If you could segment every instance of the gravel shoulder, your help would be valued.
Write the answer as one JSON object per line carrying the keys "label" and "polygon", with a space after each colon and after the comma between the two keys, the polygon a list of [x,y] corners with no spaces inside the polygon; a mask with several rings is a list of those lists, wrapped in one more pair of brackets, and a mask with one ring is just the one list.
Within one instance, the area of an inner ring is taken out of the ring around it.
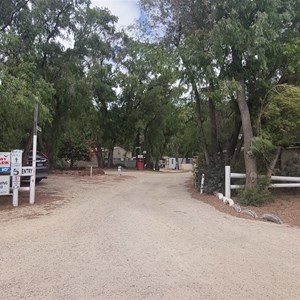
{"label": "gravel shoulder", "polygon": [[[272,189],[272,202],[267,203],[260,207],[248,206],[241,206],[242,209],[246,209],[254,211],[259,217],[254,221],[263,221],[260,217],[265,214],[271,214],[279,217],[282,222],[287,225],[293,227],[300,227],[300,189]],[[193,198],[199,200],[212,206],[219,211],[236,217],[250,219],[254,220],[252,217],[236,212],[233,208],[226,205],[216,197],[212,195],[202,194],[195,190],[192,180],[187,183],[187,187],[189,190]],[[237,197],[233,197],[234,203],[238,203]]]}
{"label": "gravel shoulder", "polygon": [[300,232],[298,228],[237,218],[220,212],[214,208],[191,197],[186,184],[192,178],[190,173],[125,172],[120,178],[115,171],[104,175],[91,178],[53,175],[38,187],[37,205],[30,206],[22,202],[18,209],[0,209],[1,243],[0,260],[1,269],[0,278],[0,299],[209,299],[299,299],[300,257]]}

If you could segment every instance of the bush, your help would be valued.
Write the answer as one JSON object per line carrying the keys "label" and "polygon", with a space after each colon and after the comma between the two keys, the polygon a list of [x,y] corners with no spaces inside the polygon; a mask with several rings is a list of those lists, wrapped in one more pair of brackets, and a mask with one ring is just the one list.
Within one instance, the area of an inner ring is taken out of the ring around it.
{"label": "bush", "polygon": [[65,140],[64,140],[58,154],[59,158],[64,159],[70,162],[70,169],[74,168],[75,166],[76,161],[84,160],[85,161],[90,161],[91,159],[90,149],[89,145],[84,139],[80,139],[76,140],[67,139]]}
{"label": "bush", "polygon": [[260,179],[256,187],[251,189],[245,189],[241,191],[238,192],[238,195],[240,204],[248,206],[261,206],[266,203],[271,201],[271,194],[269,190],[268,191],[269,181],[267,178],[262,178],[264,179]]}
{"label": "bush", "polygon": [[223,164],[218,164],[220,165],[205,167],[197,167],[195,174],[195,178],[196,184],[197,189],[200,190],[201,184],[201,180],[202,174],[205,174],[204,188],[204,192],[208,194],[212,194],[217,191],[218,192],[224,192],[225,188],[225,168]]}

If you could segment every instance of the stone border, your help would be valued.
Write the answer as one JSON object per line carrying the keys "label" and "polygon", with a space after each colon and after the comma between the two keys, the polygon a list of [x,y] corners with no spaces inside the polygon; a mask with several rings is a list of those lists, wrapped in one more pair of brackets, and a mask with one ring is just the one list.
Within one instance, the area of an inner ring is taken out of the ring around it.
{"label": "stone border", "polygon": [[[253,218],[259,218],[255,211],[246,208],[242,208],[239,204],[235,204],[233,200],[229,198],[224,196],[223,194],[218,192],[214,192],[214,195],[226,205],[228,205],[231,207],[238,213],[244,214],[249,216]],[[273,214],[263,214],[260,218],[277,224],[283,224],[283,221],[277,216]]]}

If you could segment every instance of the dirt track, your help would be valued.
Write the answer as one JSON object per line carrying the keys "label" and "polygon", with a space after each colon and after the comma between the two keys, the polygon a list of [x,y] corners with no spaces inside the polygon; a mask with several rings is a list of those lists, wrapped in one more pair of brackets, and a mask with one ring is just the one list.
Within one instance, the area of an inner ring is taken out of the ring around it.
{"label": "dirt track", "polygon": [[59,195],[65,197],[51,206],[47,205],[22,206],[16,209],[0,211],[0,224],[1,228],[0,243],[0,299],[191,299],[300,299],[300,230],[283,225],[240,219],[219,212],[213,208],[192,198],[187,191],[184,184],[192,174],[186,173],[129,172],[126,176],[118,177],[116,173],[109,176],[98,176],[91,179],[75,178],[64,176],[51,176],[38,187],[40,191],[45,192],[52,188]]}

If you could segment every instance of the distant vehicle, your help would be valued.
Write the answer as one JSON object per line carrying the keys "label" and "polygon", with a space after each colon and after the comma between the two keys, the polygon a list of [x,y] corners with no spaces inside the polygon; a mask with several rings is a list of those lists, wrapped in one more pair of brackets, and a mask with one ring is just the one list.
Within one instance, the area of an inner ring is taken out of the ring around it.
{"label": "distant vehicle", "polygon": [[[42,179],[46,179],[49,173],[49,161],[47,156],[43,153],[39,151],[37,151],[36,158],[36,183],[40,182]],[[26,166],[32,166],[32,151],[30,151],[28,158],[28,160]],[[28,180],[31,178],[26,176],[22,179],[26,180]]]}

